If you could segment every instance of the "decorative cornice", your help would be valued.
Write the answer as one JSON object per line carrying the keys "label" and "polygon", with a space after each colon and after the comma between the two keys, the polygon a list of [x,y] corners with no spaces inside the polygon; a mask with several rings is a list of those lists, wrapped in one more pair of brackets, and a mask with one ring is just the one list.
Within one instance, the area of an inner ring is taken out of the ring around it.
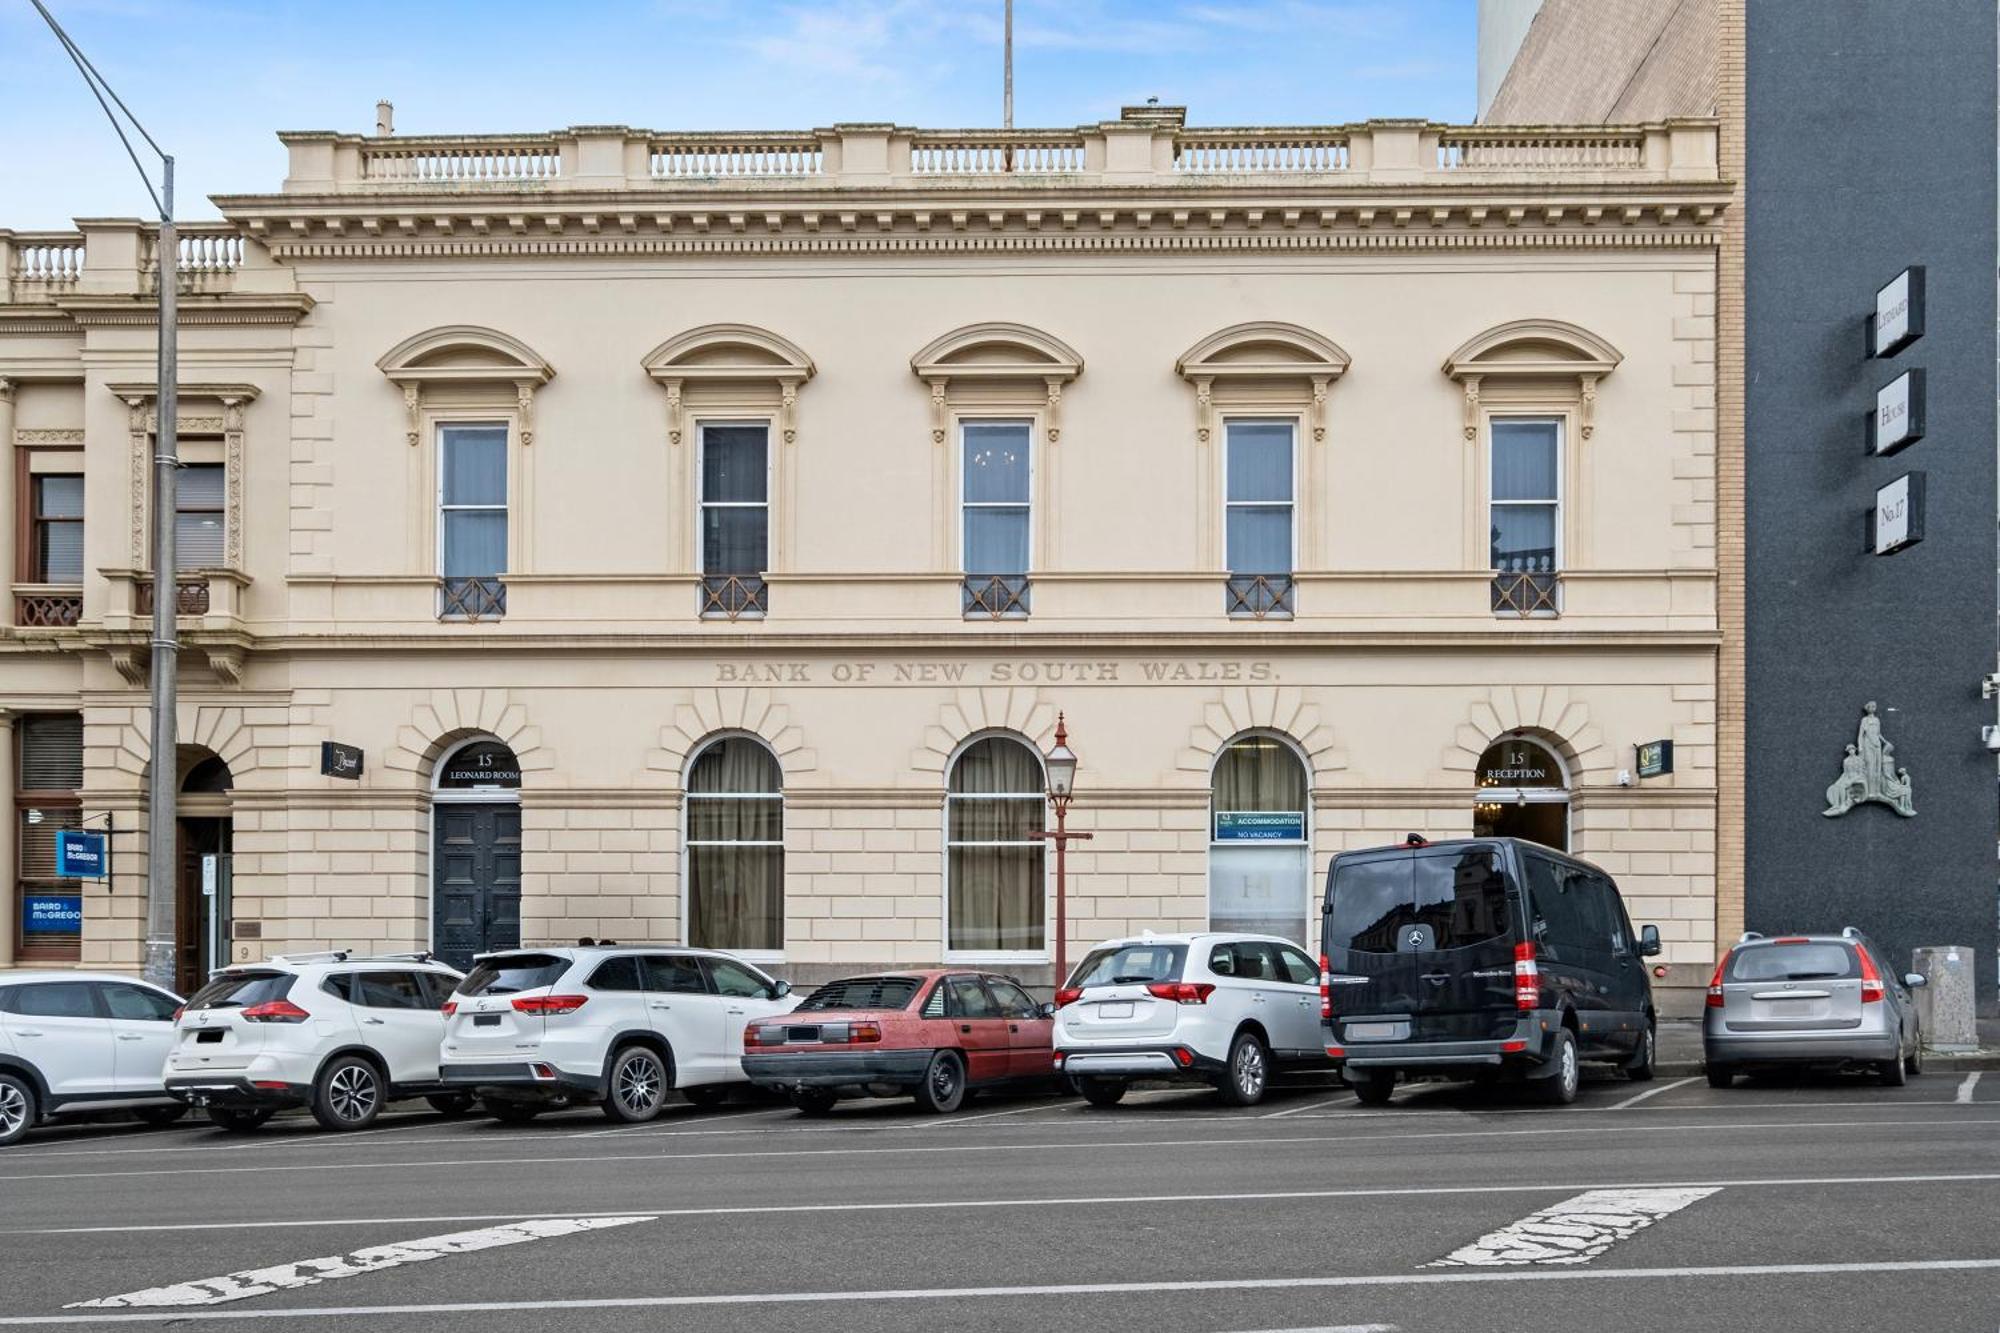
{"label": "decorative cornice", "polygon": [[[294,325],[315,307],[313,298],[303,293],[276,293],[272,294],[222,294],[206,296],[181,295],[177,310],[177,323],[183,327],[222,327],[260,325]],[[85,329],[107,327],[157,327],[158,305],[152,297],[120,296],[74,296],[61,298],[53,304],[78,327]]]}
{"label": "decorative cornice", "polygon": [[17,446],[27,447],[80,446],[86,441],[83,429],[61,428],[18,429],[14,433],[14,441]]}

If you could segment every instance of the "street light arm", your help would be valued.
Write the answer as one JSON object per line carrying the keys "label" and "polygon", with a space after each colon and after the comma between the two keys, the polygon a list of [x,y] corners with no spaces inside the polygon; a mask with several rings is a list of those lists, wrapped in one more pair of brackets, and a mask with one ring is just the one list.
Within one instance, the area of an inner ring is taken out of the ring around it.
{"label": "street light arm", "polygon": [[[173,158],[166,154],[54,18],[41,0],[30,0],[49,26],[78,69],[121,141],[147,189],[162,220],[170,221],[172,217],[171,173]],[[113,102],[157,156],[161,158],[165,172],[166,198],[163,202],[117,115],[110,109]]]}

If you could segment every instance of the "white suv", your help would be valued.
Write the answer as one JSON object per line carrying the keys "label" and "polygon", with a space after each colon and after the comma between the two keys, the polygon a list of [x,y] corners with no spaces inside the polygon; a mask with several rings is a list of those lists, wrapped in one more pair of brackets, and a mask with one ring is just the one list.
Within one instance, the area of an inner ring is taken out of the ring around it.
{"label": "white suv", "polygon": [[481,956],[448,1007],[441,1070],[447,1085],[476,1092],[494,1116],[508,1122],[526,1121],[547,1108],[595,1102],[616,1122],[641,1122],[655,1117],[676,1087],[696,1105],[716,1105],[732,1085],[746,1081],[742,1066],[745,1025],[756,1019],[791,1011],[799,1002],[788,984],[722,952],[687,948],[591,946],[525,949]]}
{"label": "white suv", "polygon": [[167,1124],[186,1113],[162,1086],[162,1071],[173,1034],[172,1018],[180,1003],[179,997],[140,981],[109,973],[0,970],[0,1146],[12,1144],[45,1118],[127,1109],[149,1124]]}
{"label": "white suv", "polygon": [[462,975],[424,953],[367,957],[335,952],[275,957],[266,962],[222,968],[188,1001],[177,1022],[177,1037],[166,1065],[166,1090],[191,1105],[206,1108],[211,1121],[228,1130],[254,1130],[281,1109],[305,1105],[327,1130],[353,1130],[370,1124],[389,1101],[423,1096],[440,1112],[459,1115],[471,1109],[472,1098],[439,1084],[438,1059],[444,1024],[441,1008]]}
{"label": "white suv", "polygon": [[1142,1078],[1211,1082],[1229,1103],[1246,1107],[1262,1099],[1275,1066],[1329,1068],[1320,1026],[1318,965],[1293,943],[1270,936],[1203,933],[1112,940],[1095,947],[1056,994],[1057,1014],[1054,1037],[1057,1064],[1092,1106],[1117,1104],[1131,1081]]}

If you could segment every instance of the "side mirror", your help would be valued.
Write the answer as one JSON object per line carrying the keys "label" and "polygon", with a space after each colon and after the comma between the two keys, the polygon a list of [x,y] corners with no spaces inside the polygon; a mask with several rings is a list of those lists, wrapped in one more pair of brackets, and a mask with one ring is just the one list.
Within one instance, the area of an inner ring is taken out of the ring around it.
{"label": "side mirror", "polygon": [[1911,972],[1906,974],[1903,979],[1906,988],[1914,990],[1927,986],[1928,978],[1923,974]]}
{"label": "side mirror", "polygon": [[772,987],[772,998],[781,999],[789,995],[793,988],[791,983],[786,980],[776,980]]}
{"label": "side mirror", "polygon": [[1640,935],[1639,954],[1647,957],[1656,956],[1662,952],[1662,940],[1657,926],[1649,924],[1642,927]]}
{"label": "side mirror", "polygon": [[1046,1019],[1053,1019],[1057,1011],[1056,1006],[1051,1002],[1043,1002],[1037,1008],[1037,1012],[1040,1017]]}

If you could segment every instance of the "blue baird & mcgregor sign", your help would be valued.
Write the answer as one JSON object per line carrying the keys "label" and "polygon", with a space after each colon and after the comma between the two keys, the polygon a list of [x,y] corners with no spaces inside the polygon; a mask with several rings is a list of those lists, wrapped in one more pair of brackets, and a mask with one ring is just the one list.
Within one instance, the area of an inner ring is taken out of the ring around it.
{"label": "blue baird & mcgregor sign", "polygon": [[1305,838],[1303,812],[1234,812],[1216,812],[1214,837],[1216,841],[1301,841]]}
{"label": "blue baird & mcgregor sign", "polygon": [[56,837],[56,875],[63,878],[103,878],[107,872],[107,839],[103,833],[78,830],[58,830]]}
{"label": "blue baird & mcgregor sign", "polygon": [[75,935],[80,933],[82,920],[82,898],[74,896],[32,895],[22,899],[22,933],[25,937],[56,935]]}

